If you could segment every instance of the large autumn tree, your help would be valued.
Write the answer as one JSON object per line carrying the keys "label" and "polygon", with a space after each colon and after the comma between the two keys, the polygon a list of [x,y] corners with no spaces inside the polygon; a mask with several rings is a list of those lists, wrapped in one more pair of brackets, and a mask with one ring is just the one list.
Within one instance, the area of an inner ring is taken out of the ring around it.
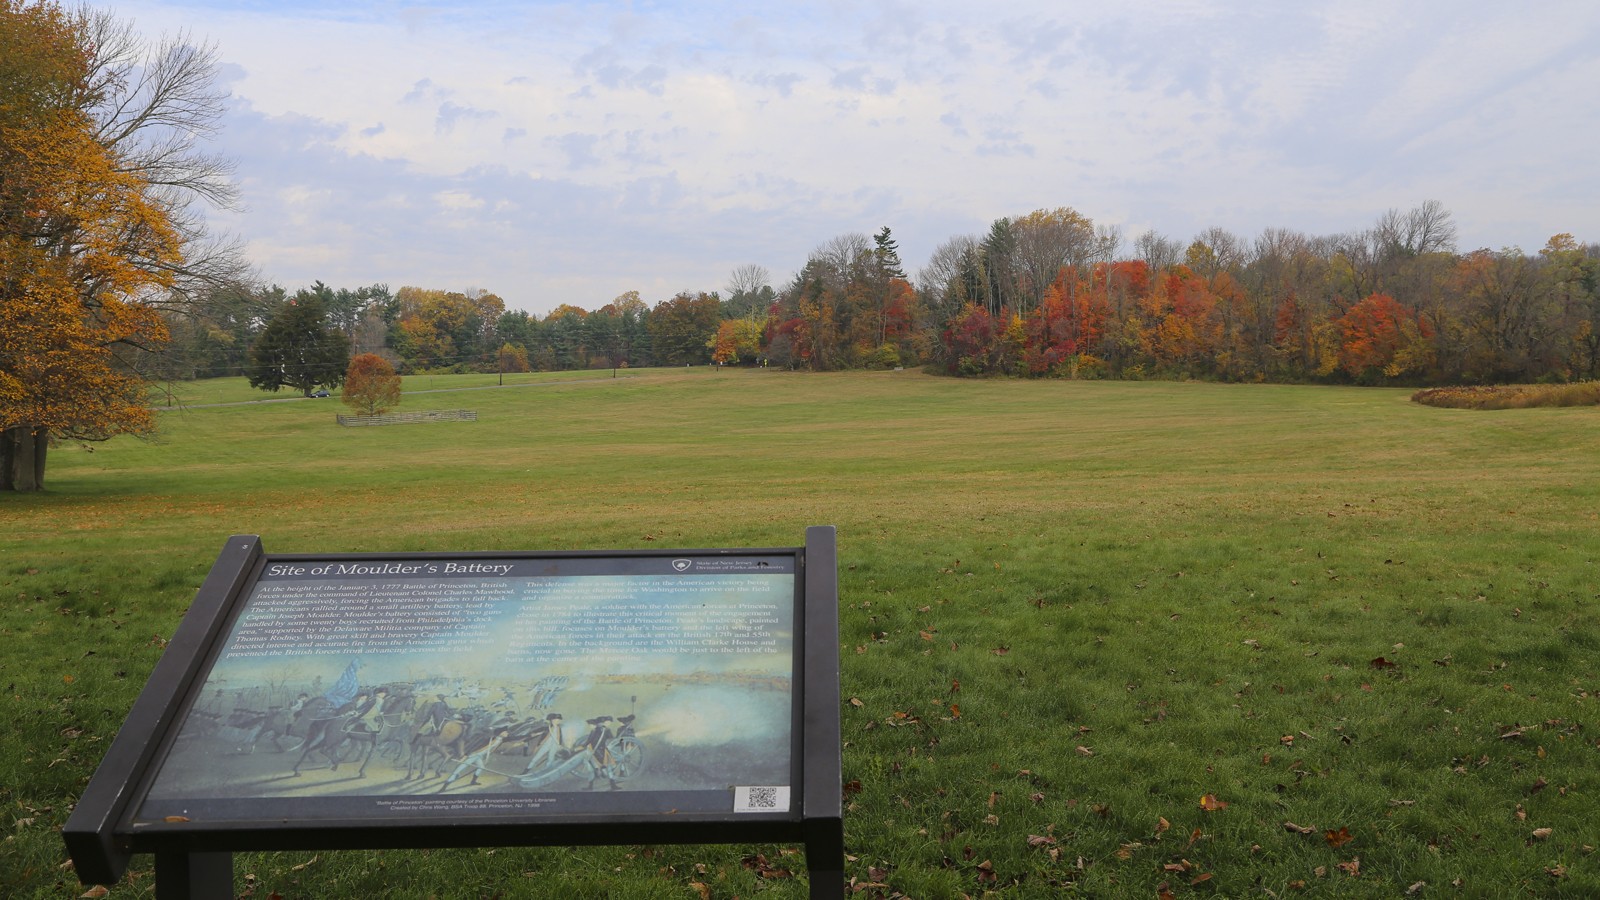
{"label": "large autumn tree", "polygon": [[222,112],[211,54],[177,40],[146,49],[127,27],[100,13],[64,11],[52,3],[0,0],[0,489],[26,491],[43,487],[46,453],[52,439],[98,440],[153,428],[141,381],[128,360],[165,343],[167,330],[157,309],[202,282],[237,274],[236,252],[207,236],[195,203],[228,203],[232,197],[225,164],[197,153],[195,141]]}

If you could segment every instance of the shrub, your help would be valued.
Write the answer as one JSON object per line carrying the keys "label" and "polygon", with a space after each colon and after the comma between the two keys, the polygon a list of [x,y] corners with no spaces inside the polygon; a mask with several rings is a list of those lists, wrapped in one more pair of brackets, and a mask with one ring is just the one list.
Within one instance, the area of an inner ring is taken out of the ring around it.
{"label": "shrub", "polygon": [[1501,409],[1547,407],[1566,407],[1600,405],[1600,382],[1580,382],[1582,383],[1546,385],[1464,386],[1425,389],[1414,393],[1411,398],[1414,402],[1437,407],[1464,409]]}

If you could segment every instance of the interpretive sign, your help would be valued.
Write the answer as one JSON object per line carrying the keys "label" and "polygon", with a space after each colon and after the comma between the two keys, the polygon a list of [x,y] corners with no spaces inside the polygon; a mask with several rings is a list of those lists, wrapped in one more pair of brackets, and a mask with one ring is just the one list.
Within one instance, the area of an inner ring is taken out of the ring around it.
{"label": "interpretive sign", "polygon": [[115,881],[133,852],[156,852],[159,877],[172,895],[231,890],[231,850],[261,849],[804,840],[815,896],[838,896],[843,885],[840,804],[836,567],[832,528],[809,528],[804,548],[322,556],[264,554],[256,537],[232,537],[64,832],[80,876],[87,884]]}

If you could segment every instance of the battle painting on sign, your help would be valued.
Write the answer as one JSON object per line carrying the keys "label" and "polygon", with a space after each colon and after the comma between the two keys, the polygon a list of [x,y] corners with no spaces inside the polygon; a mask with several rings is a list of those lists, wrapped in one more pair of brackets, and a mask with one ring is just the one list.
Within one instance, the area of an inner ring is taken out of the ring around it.
{"label": "battle painting on sign", "polygon": [[163,825],[285,817],[303,821],[376,821],[388,817],[503,813],[525,817],[698,813],[789,813],[795,776],[797,583],[794,555],[664,556],[272,561],[262,570],[218,646],[130,822],[135,829],[161,829]]}

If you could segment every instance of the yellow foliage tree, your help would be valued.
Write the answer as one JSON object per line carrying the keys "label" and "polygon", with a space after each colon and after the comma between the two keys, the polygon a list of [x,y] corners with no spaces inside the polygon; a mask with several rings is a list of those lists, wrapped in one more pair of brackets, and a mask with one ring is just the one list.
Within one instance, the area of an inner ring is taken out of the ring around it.
{"label": "yellow foliage tree", "polygon": [[86,12],[69,14],[53,4],[0,0],[0,490],[37,491],[42,485],[50,439],[102,440],[117,434],[152,430],[141,378],[120,359],[123,353],[155,349],[167,341],[167,330],[153,303],[192,270],[186,252],[204,232],[187,214],[187,198],[197,192],[219,201],[229,198],[230,187],[213,179],[222,171],[214,161],[190,157],[184,139],[141,143],[138,135],[147,128],[180,128],[184,109],[198,128],[208,111],[204,76],[212,71],[206,54],[172,44],[145,67],[143,81],[128,82],[130,33],[106,17]]}
{"label": "yellow foliage tree", "polygon": [[80,106],[91,54],[79,25],[55,8],[0,0],[0,35],[9,67],[26,74],[1,81],[0,116],[0,489],[29,490],[41,488],[50,436],[90,440],[152,428],[140,379],[115,365],[117,347],[155,345],[167,338],[163,321],[137,298],[171,284],[168,269],[178,261],[176,236],[163,210],[151,200],[149,182],[124,168],[114,153],[96,138],[94,122]]}

